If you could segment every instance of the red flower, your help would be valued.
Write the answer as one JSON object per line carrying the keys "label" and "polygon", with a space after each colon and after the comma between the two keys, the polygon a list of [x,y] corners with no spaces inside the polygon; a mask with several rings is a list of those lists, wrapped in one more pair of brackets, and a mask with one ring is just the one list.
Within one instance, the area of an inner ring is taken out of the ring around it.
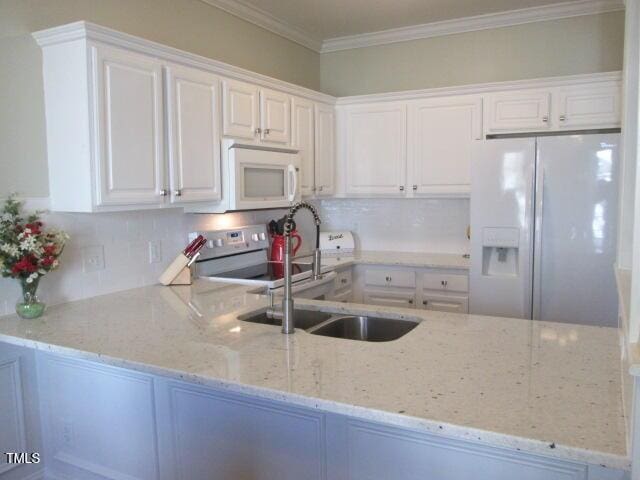
{"label": "red flower", "polygon": [[42,222],[38,221],[35,222],[26,224],[24,229],[29,229],[31,235],[39,235],[41,232]]}
{"label": "red flower", "polygon": [[17,275],[24,272],[31,273],[35,272],[38,268],[34,261],[34,259],[32,256],[26,255],[19,260],[12,268],[12,274]]}
{"label": "red flower", "polygon": [[55,260],[55,258],[51,256],[49,256],[42,259],[41,263],[44,267],[48,267],[52,265]]}
{"label": "red flower", "polygon": [[45,245],[43,248],[45,255],[50,256],[55,254],[56,252],[56,246],[53,244],[47,244],[49,245]]}

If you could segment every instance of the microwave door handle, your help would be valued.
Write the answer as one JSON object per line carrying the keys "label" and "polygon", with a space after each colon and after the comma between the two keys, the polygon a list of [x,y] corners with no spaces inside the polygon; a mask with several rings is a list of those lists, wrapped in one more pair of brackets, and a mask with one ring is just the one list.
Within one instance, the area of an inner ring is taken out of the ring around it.
{"label": "microwave door handle", "polygon": [[297,174],[295,166],[292,164],[288,164],[288,176],[289,190],[288,201],[292,202],[295,200],[297,191]]}

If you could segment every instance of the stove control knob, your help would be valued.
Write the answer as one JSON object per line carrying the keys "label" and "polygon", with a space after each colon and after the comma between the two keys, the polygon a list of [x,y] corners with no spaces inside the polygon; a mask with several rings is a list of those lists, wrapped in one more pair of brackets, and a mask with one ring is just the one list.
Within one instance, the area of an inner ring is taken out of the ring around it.
{"label": "stove control knob", "polygon": [[258,242],[259,238],[258,234],[256,233],[255,233],[251,235],[251,240],[255,242]]}
{"label": "stove control knob", "polygon": [[217,247],[221,247],[225,244],[224,243],[223,239],[219,238],[211,240],[208,241],[208,247],[211,248]]}
{"label": "stove control knob", "polygon": [[261,241],[267,240],[266,239],[266,234],[263,232],[259,234],[259,237]]}

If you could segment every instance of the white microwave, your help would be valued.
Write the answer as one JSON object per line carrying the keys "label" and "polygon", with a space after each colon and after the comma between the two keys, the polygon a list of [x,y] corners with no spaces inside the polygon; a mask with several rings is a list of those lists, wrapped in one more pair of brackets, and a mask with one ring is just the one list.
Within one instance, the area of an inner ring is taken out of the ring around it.
{"label": "white microwave", "polygon": [[243,210],[287,207],[301,199],[298,179],[300,167],[300,156],[297,150],[274,148],[238,143],[232,140],[224,140],[223,145],[223,159],[228,181],[227,210]]}

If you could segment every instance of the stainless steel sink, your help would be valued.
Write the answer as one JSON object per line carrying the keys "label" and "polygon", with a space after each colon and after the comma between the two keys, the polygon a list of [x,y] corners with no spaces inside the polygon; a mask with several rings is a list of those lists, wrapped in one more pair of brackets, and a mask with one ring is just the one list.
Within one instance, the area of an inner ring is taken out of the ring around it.
{"label": "stainless steel sink", "polygon": [[[325,322],[309,329],[308,332],[317,335],[356,340],[374,342],[382,342],[395,340],[403,336],[416,327],[418,323],[413,321],[363,316],[340,316]],[[299,321],[296,316],[296,323]]]}
{"label": "stainless steel sink", "polygon": [[[318,311],[298,309],[295,309],[295,328],[305,330],[309,329],[331,318],[332,314]],[[255,323],[274,325],[281,326],[283,320],[270,318],[266,315],[268,310],[264,309],[257,312],[252,312],[238,317],[239,320]]]}

